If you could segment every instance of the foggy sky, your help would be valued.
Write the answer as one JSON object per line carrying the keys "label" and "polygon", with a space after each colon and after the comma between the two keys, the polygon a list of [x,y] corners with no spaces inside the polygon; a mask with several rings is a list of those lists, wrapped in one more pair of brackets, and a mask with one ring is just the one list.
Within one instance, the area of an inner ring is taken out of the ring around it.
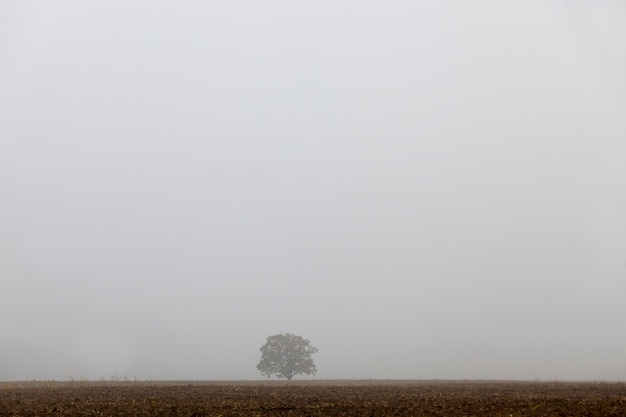
{"label": "foggy sky", "polygon": [[620,1],[294,1],[7,1],[0,2],[0,380],[130,377],[140,379],[256,379],[260,348],[269,334],[291,332],[307,337],[316,348],[317,378],[381,378],[626,379],[626,5]]}

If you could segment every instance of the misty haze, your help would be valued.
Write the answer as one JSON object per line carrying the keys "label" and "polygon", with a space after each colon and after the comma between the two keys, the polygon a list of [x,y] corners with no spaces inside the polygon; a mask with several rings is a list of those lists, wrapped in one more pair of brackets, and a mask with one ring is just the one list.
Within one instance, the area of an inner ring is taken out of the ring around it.
{"label": "misty haze", "polygon": [[260,349],[270,335],[290,333],[308,338],[317,350],[315,375],[297,375],[295,379],[400,379],[625,380],[626,371],[626,3],[619,1],[333,1],[31,1],[8,0],[0,2],[0,380],[258,380]]}

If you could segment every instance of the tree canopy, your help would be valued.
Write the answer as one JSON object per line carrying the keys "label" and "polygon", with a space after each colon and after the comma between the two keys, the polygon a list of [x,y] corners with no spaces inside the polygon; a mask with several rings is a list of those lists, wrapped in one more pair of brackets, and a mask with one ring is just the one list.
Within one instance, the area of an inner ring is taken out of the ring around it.
{"label": "tree canopy", "polygon": [[269,377],[275,374],[278,378],[285,378],[290,381],[295,375],[301,374],[314,375],[317,370],[312,358],[312,355],[317,352],[317,348],[313,347],[307,339],[290,333],[269,336],[266,342],[260,349],[262,356],[257,368],[262,374]]}

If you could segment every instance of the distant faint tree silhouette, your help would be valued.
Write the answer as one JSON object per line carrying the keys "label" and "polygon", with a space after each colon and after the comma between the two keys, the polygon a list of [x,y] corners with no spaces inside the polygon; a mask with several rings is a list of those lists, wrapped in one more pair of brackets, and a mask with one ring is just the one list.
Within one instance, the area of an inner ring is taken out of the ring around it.
{"label": "distant faint tree silhouette", "polygon": [[278,377],[290,380],[296,375],[301,374],[314,375],[317,370],[312,358],[312,355],[317,352],[317,348],[313,347],[308,340],[296,335],[290,333],[269,336],[266,342],[260,349],[262,356],[257,368],[262,374],[269,377],[274,374]]}

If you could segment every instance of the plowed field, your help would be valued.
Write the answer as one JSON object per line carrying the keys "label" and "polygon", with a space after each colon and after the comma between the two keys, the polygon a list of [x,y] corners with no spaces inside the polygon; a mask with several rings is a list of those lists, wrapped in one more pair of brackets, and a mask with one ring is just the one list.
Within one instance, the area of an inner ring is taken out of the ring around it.
{"label": "plowed field", "polygon": [[626,383],[513,382],[389,381],[354,381],[242,382],[84,382],[12,382],[0,383],[0,416],[431,416],[626,416]]}

